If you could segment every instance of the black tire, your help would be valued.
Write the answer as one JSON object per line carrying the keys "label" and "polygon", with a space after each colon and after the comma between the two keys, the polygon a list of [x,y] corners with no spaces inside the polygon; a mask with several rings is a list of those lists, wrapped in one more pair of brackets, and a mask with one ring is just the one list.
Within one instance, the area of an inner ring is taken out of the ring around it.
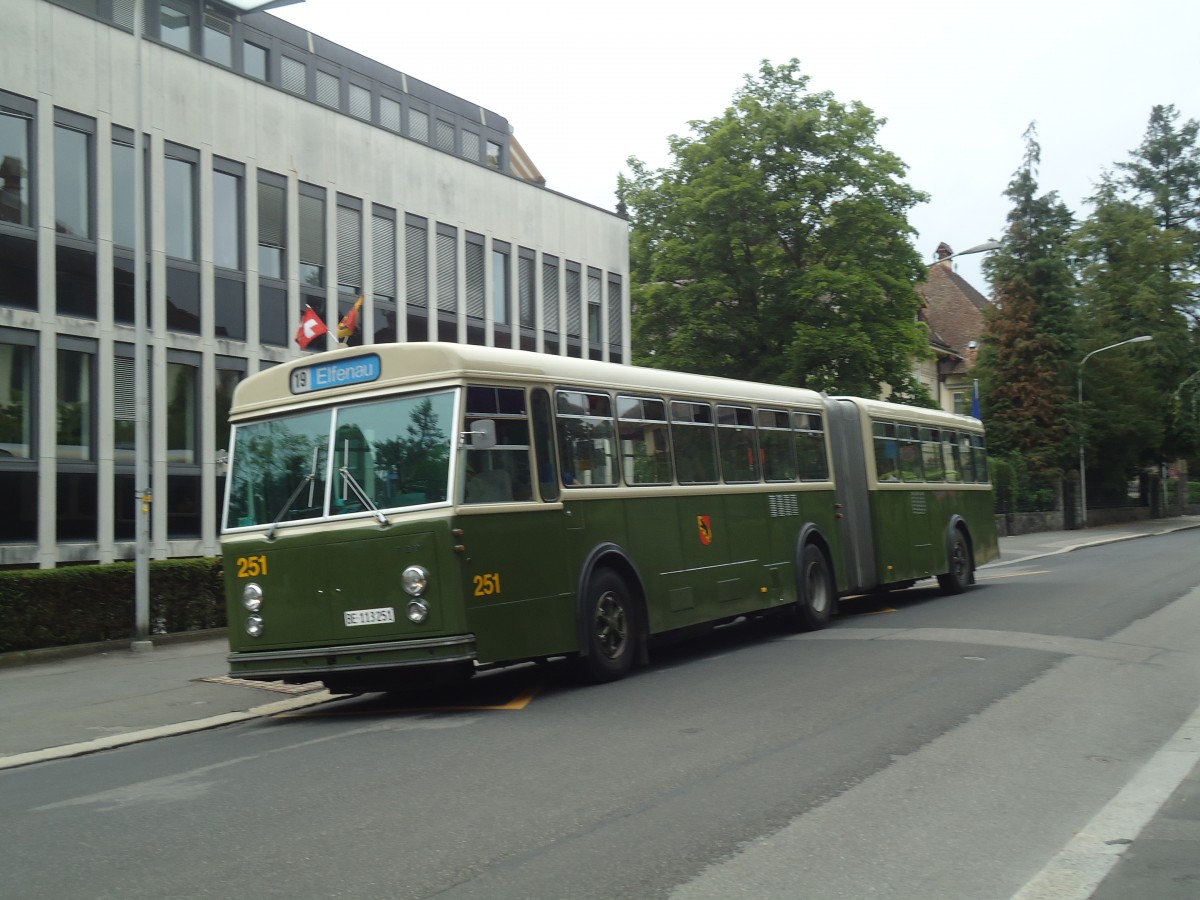
{"label": "black tire", "polygon": [[833,582],[825,556],[816,545],[809,543],[802,549],[796,579],[797,600],[786,612],[789,627],[797,631],[811,631],[823,629],[830,621],[836,602],[836,595]]}
{"label": "black tire", "polygon": [[631,670],[636,653],[636,613],[629,589],[624,580],[611,569],[599,569],[591,576],[583,606],[585,650],[577,659],[577,666],[580,677],[590,683],[602,683],[621,679]]}
{"label": "black tire", "polygon": [[956,527],[953,531],[948,548],[948,559],[949,571],[936,577],[940,587],[945,594],[959,594],[965,592],[974,581],[974,565],[969,543],[961,528]]}

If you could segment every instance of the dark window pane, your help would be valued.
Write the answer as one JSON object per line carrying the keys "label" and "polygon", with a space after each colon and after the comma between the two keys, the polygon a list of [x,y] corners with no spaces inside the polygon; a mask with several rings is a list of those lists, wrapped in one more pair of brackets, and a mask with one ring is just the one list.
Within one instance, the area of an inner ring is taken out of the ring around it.
{"label": "dark window pane", "polygon": [[250,42],[244,42],[243,47],[243,66],[245,74],[259,80],[266,81],[268,77],[268,52],[266,48]]}
{"label": "dark window pane", "polygon": [[135,539],[137,500],[135,496],[135,475],[117,474],[114,478],[114,501],[113,505],[114,539],[121,541],[131,541]]}
{"label": "dark window pane", "polygon": [[37,471],[0,471],[0,494],[5,500],[5,513],[0,518],[0,543],[35,543],[37,539],[37,508],[38,478]]}
{"label": "dark window pane", "polygon": [[90,151],[91,135],[62,126],[55,126],[55,200],[56,232],[87,238],[92,238],[91,216]]}
{"label": "dark window pane", "polygon": [[24,225],[32,225],[31,210],[29,202],[29,118],[8,113],[0,113],[0,193],[0,221]]}
{"label": "dark window pane", "polygon": [[243,341],[246,337],[246,318],[245,285],[237,280],[219,277],[214,279],[215,301],[215,336]]}
{"label": "dark window pane", "polygon": [[93,319],[97,318],[97,290],[96,255],[94,251],[61,246],[56,247],[56,298],[58,314]]}
{"label": "dark window pane", "polygon": [[198,369],[194,366],[177,363],[167,363],[167,463],[193,465],[197,463],[197,413]]}
{"label": "dark window pane", "polygon": [[0,233],[0,304],[32,310],[36,310],[38,306],[37,285],[37,263],[36,242],[31,239]]}
{"label": "dark window pane", "polygon": [[34,351],[32,347],[23,345],[0,343],[0,460],[23,459],[33,459],[33,365]]}
{"label": "dark window pane", "polygon": [[160,35],[162,42],[189,52],[191,47],[190,32],[190,18],[187,13],[163,3],[160,8],[160,20],[161,26]]}
{"label": "dark window pane", "polygon": [[201,480],[199,476],[183,475],[169,475],[167,479],[167,523],[168,539],[200,537],[200,502]]}
{"label": "dark window pane", "polygon": [[278,346],[287,346],[288,341],[287,328],[287,297],[285,289],[259,284],[259,305],[260,339],[262,343]]}
{"label": "dark window pane", "polygon": [[230,425],[228,419],[229,412],[231,408],[234,390],[244,376],[244,372],[240,370],[228,369],[216,369],[215,423],[214,432],[217,450],[229,450]]}
{"label": "dark window pane", "polygon": [[240,207],[240,188],[241,180],[238,176],[219,171],[213,171],[213,260],[215,265],[229,269],[240,270],[242,239]]}
{"label": "dark window pane", "polygon": [[113,242],[118,246],[133,249],[135,244],[134,176],[135,158],[133,146],[115,142],[112,145],[112,182]]}
{"label": "dark window pane", "polygon": [[87,461],[93,458],[93,439],[92,368],[94,358],[92,354],[59,348],[57,352],[57,403],[56,412],[57,456],[59,460]]}
{"label": "dark window pane", "polygon": [[97,541],[98,481],[96,473],[59,473],[57,479],[57,539],[67,541]]}
{"label": "dark window pane", "polygon": [[113,296],[114,320],[119,323],[134,324],[135,318],[135,293],[134,260],[114,256],[113,275]]}
{"label": "dark window pane", "polygon": [[172,267],[167,268],[167,329],[175,331],[196,334],[200,334],[200,282],[199,273]]}

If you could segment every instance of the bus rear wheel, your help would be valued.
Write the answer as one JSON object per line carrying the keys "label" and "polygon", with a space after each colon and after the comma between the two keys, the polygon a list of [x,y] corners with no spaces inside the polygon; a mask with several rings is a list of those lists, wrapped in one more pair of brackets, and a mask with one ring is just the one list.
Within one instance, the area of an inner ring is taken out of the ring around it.
{"label": "bus rear wheel", "polygon": [[967,540],[961,528],[956,527],[950,540],[948,550],[949,572],[937,576],[940,589],[947,594],[957,594],[965,592],[973,581],[973,560]]}
{"label": "bus rear wheel", "polygon": [[590,579],[583,609],[585,638],[587,645],[577,660],[577,669],[583,679],[591,683],[602,683],[623,678],[632,668],[636,647],[636,616],[630,592],[624,580],[610,569],[598,569]]}
{"label": "bus rear wheel", "polygon": [[800,566],[797,575],[797,601],[787,610],[788,626],[797,631],[812,631],[821,629],[827,625],[831,617],[836,599],[832,579],[825,556],[816,545],[810,543],[805,545],[800,557]]}

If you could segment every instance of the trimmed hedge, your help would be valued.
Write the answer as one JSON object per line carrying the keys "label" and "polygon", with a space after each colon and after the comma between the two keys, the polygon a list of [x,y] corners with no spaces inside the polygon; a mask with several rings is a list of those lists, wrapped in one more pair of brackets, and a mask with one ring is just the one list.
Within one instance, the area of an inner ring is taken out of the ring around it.
{"label": "trimmed hedge", "polygon": [[[0,653],[131,638],[136,630],[135,593],[135,562],[123,562],[100,565],[75,566],[41,570],[0,570]],[[224,627],[226,620],[220,559],[214,558],[151,561],[150,565],[150,633],[163,634]]]}

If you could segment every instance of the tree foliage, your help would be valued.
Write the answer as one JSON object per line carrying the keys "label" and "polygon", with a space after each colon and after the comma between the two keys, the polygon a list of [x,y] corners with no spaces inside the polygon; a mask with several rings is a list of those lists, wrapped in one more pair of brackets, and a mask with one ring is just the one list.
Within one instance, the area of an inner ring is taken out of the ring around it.
{"label": "tree foliage", "polygon": [[1074,222],[1071,213],[1054,192],[1040,194],[1036,175],[1041,153],[1033,124],[1025,133],[1026,153],[1005,192],[1012,204],[1000,250],[983,263],[994,290],[995,307],[988,311],[978,362],[984,415],[989,428],[989,444],[997,453],[1021,455],[1032,477],[1051,479],[1061,474],[1069,464],[1073,444],[1071,380],[1064,362],[1076,357],[1075,287],[1065,247]]}
{"label": "tree foliage", "polygon": [[637,159],[629,159],[630,177],[621,177],[618,193],[632,220],[631,253],[635,361],[660,367],[875,396],[882,382],[891,385],[901,398],[928,398],[913,376],[913,360],[929,353],[927,335],[915,320],[919,302],[914,286],[925,272],[909,240],[908,211],[925,197],[904,183],[905,165],[875,141],[882,121],[860,103],[840,103],[828,92],[812,93],[796,59],[777,67],[764,61],[756,78],[750,76],[722,116],[690,123],[692,137],[670,137],[671,166],[653,172]]}

